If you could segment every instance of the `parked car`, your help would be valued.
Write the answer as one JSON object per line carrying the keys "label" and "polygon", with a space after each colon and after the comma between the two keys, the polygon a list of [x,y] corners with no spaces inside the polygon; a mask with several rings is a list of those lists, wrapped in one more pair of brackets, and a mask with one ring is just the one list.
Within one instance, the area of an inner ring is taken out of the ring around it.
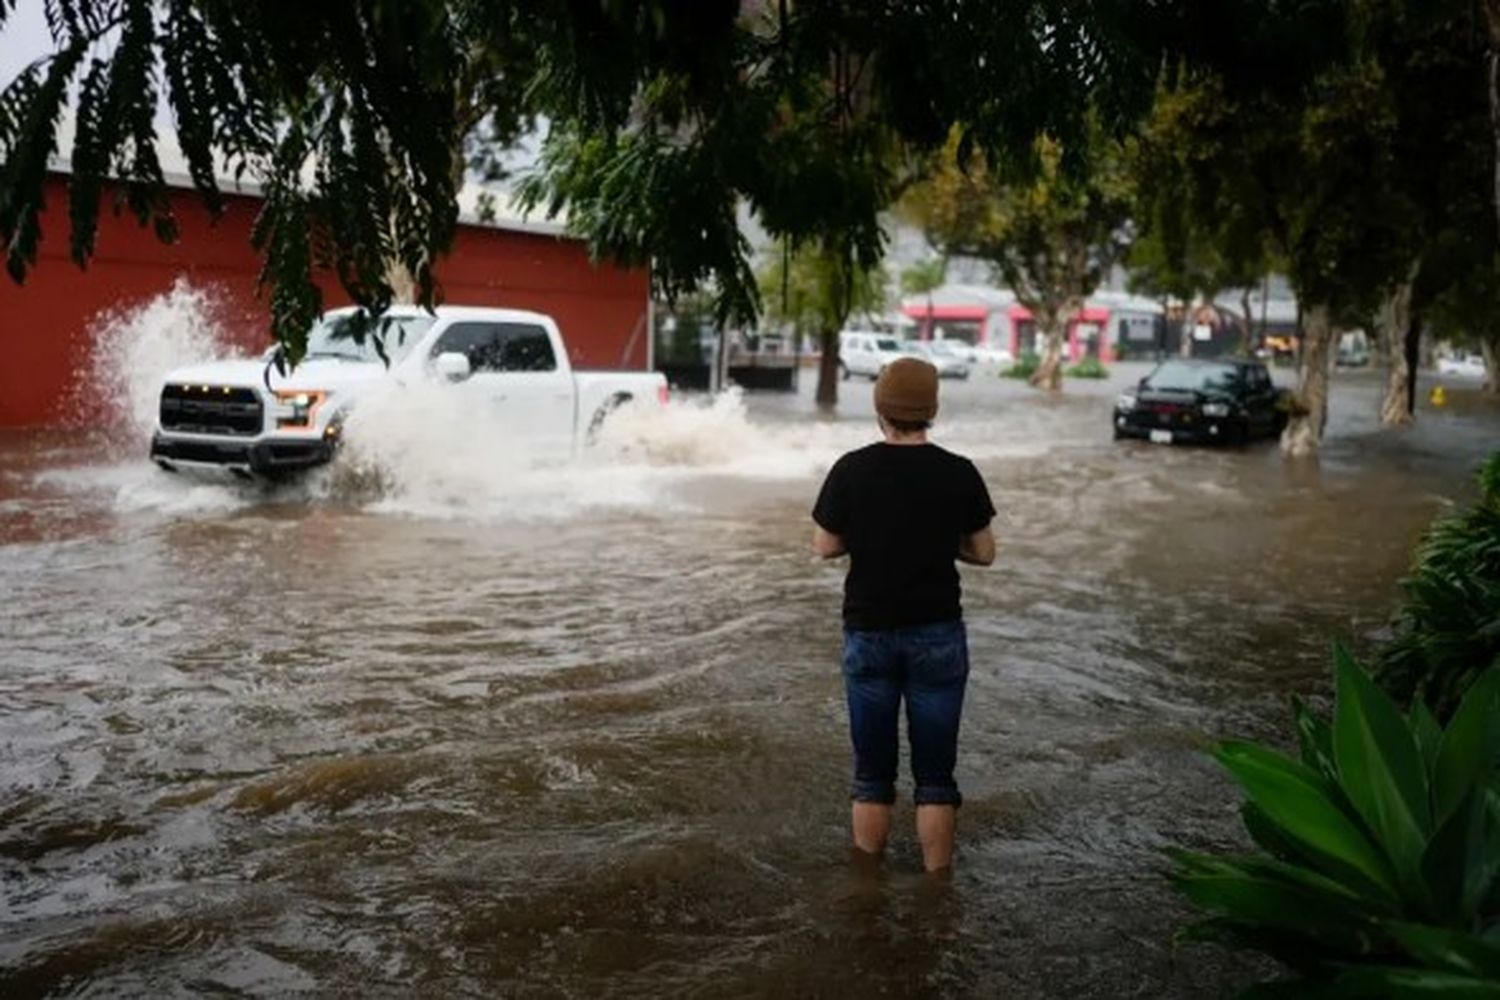
{"label": "parked car", "polygon": [[963,339],[951,338],[937,338],[933,342],[947,345],[956,355],[970,365],[971,369],[998,369],[1009,366],[1014,363],[1015,359],[1011,351],[994,344],[971,344]]}
{"label": "parked car", "polygon": [[1368,366],[1372,360],[1366,337],[1346,334],[1340,340],[1336,351],[1335,364],[1339,367],[1361,367]]}
{"label": "parked car", "polygon": [[952,341],[940,340],[928,341],[908,340],[903,342],[903,349],[909,354],[927,361],[936,367],[940,378],[968,379],[970,372],[969,364],[953,345]]}
{"label": "parked car", "polygon": [[1471,354],[1462,354],[1438,358],[1437,369],[1440,374],[1456,375],[1468,377],[1483,378],[1486,374],[1486,368],[1482,356]]}
{"label": "parked car", "polygon": [[886,365],[906,355],[901,342],[897,337],[872,331],[845,331],[840,334],[840,369],[845,379],[858,374],[875,380]]}
{"label": "parked car", "polygon": [[1119,395],[1113,411],[1114,438],[1144,438],[1156,443],[1193,442],[1241,443],[1254,438],[1278,436],[1287,421],[1286,391],[1275,386],[1264,364],[1252,361],[1172,359],[1162,362],[1132,390]]}
{"label": "parked car", "polygon": [[218,361],[179,369],[167,375],[160,396],[158,423],[149,456],[165,470],[220,469],[243,475],[279,475],[329,462],[335,452],[345,417],[364,392],[381,383],[432,379],[448,385],[448,391],[471,394],[477,405],[485,405],[530,446],[564,456],[586,442],[614,409],[631,400],[666,401],[667,386],[661,373],[574,370],[560,333],[551,316],[511,309],[442,306],[433,314],[415,307],[392,307],[379,323],[385,359],[370,336],[354,339],[355,308],[328,312],[310,333],[305,361],[283,375],[267,359]]}

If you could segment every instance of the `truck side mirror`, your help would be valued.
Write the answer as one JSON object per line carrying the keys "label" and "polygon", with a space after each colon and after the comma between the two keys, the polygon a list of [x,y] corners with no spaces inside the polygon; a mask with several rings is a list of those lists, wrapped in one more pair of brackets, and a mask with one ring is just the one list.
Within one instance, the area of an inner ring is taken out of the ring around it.
{"label": "truck side mirror", "polygon": [[472,373],[472,369],[468,357],[464,354],[456,352],[446,352],[438,355],[435,361],[435,368],[442,377],[451,382],[461,382],[468,379]]}

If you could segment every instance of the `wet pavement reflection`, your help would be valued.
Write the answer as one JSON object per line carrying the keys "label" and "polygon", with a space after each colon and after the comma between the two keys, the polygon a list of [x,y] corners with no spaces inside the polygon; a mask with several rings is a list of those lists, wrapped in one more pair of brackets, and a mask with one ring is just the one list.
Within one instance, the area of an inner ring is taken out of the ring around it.
{"label": "wet pavement reflection", "polygon": [[1164,849],[1238,844],[1234,793],[1200,751],[1214,735],[1282,737],[1288,693],[1323,694],[1327,645],[1337,636],[1367,647],[1383,630],[1413,544],[1435,513],[1469,496],[1477,460],[1500,441],[1500,406],[1460,387],[1408,432],[1379,433],[1375,373],[1339,374],[1328,454],[1319,466],[1285,463],[1271,446],[1219,451],[1111,442],[1107,417],[1112,396],[1141,370],[1122,365],[1112,382],[1076,384],[1058,401],[991,377],[945,387],[938,441],[975,456],[1000,507],[998,567],[963,571],[974,664],[961,744],[960,859],[950,882],[920,875],[908,801],[898,807],[894,853],[877,871],[851,864],[846,845],[848,753],[837,661],[840,570],[809,555],[807,511],[822,471],[841,450],[873,439],[867,383],[851,382],[838,420],[814,416],[809,376],[800,395],[689,405],[621,427],[600,455],[533,475],[480,474],[470,449],[437,491],[428,465],[386,476],[378,488],[346,469],[282,489],[186,482],[151,469],[128,442],[56,432],[0,434],[0,994],[113,996],[219,992],[560,996],[1204,996],[1234,991],[1261,971],[1249,961],[1171,940],[1185,913],[1161,880]]}

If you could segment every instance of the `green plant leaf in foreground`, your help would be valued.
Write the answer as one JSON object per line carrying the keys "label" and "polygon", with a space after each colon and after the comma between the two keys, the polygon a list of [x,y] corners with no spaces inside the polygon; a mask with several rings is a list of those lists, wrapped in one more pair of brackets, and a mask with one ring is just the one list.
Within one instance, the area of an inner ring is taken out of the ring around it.
{"label": "green plant leaf in foreground", "polygon": [[1409,723],[1422,758],[1429,783],[1433,781],[1444,731],[1424,702],[1418,701],[1412,705],[1409,715]]}
{"label": "green plant leaf in foreground", "polygon": [[1222,744],[1214,755],[1234,777],[1262,813],[1284,831],[1286,835],[1325,863],[1323,873],[1356,891],[1394,904],[1399,898],[1394,876],[1387,860],[1358,825],[1339,806],[1339,789],[1315,771],[1283,754],[1254,744],[1233,741]]}
{"label": "green plant leaf in foreground", "polygon": [[1302,699],[1294,695],[1291,699],[1292,711],[1298,734],[1301,758],[1304,763],[1333,781],[1337,781],[1337,768],[1333,758],[1332,729],[1329,723],[1312,712]]}
{"label": "green plant leaf in foreground", "polygon": [[1434,773],[1433,799],[1437,821],[1442,822],[1458,808],[1468,791],[1476,784],[1488,784],[1493,777],[1500,759],[1500,671],[1492,668],[1479,677],[1465,695],[1443,736]]}
{"label": "green plant leaf in foreground", "polygon": [[1496,988],[1500,988],[1500,945],[1488,942],[1477,935],[1416,924],[1392,922],[1384,925],[1384,930],[1402,946],[1412,957],[1426,964],[1458,974],[1488,979]]}
{"label": "green plant leaf in foreground", "polygon": [[1420,865],[1432,828],[1426,770],[1409,726],[1394,703],[1373,682],[1343,646],[1335,646],[1336,701],[1333,731],[1334,750],[1342,789],[1369,826],[1397,868],[1404,889],[1415,898],[1421,887]]}
{"label": "green plant leaf in foreground", "polygon": [[1493,877],[1493,862],[1486,864],[1484,789],[1475,787],[1441,825],[1429,844],[1422,861],[1422,873],[1429,898],[1434,908],[1431,915],[1436,920],[1453,927],[1467,927],[1472,923],[1483,894]]}
{"label": "green plant leaf in foreground", "polygon": [[[1350,971],[1339,978],[1330,991],[1323,995],[1354,1000],[1424,997],[1441,997],[1445,1000],[1500,1000],[1500,982],[1456,973],[1413,968],[1389,967],[1365,967]],[[1309,995],[1299,992],[1299,996]]]}

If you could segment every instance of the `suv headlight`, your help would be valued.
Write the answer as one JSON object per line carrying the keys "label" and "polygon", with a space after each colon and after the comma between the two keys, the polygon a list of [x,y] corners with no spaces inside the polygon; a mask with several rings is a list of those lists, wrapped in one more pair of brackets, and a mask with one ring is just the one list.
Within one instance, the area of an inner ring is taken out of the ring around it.
{"label": "suv headlight", "polygon": [[1211,402],[1203,405],[1202,410],[1204,415],[1208,417],[1226,417],[1230,415],[1231,411],[1231,405],[1221,402]]}
{"label": "suv headlight", "polygon": [[312,427],[318,410],[327,398],[328,392],[321,390],[277,390],[275,394],[278,401],[285,405],[291,405],[291,415],[281,415],[277,417],[277,428],[308,429]]}
{"label": "suv headlight", "polygon": [[1116,405],[1116,409],[1123,411],[1133,410],[1137,404],[1137,397],[1131,393],[1123,393],[1117,397]]}

